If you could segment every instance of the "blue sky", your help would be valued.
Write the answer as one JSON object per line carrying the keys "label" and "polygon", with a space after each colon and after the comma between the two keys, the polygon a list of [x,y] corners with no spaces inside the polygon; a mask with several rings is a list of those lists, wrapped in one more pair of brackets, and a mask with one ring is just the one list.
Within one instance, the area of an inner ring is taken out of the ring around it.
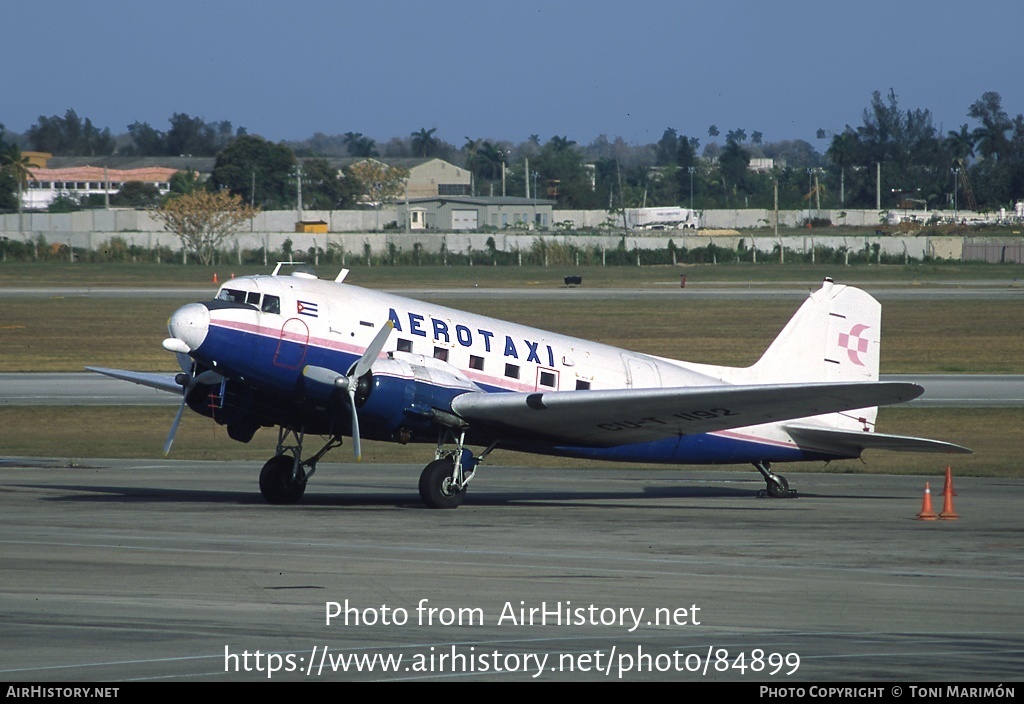
{"label": "blue sky", "polygon": [[227,120],[274,141],[354,131],[382,142],[426,127],[460,147],[467,137],[522,141],[535,132],[544,141],[557,134],[586,144],[602,134],[638,145],[657,141],[667,126],[707,143],[707,126],[763,132],[765,140],[804,139],[823,149],[814,132],[860,125],[872,92],[895,90],[902,109],[931,109],[935,126],[950,131],[969,121],[966,109],[986,91],[998,91],[1009,114],[1024,113],[1024,3],[1017,0],[855,2],[630,0],[626,2],[456,0],[348,2],[325,0],[255,1],[175,0],[171,2],[50,0],[45,3],[5,3],[0,11],[4,26],[1,121],[10,131],[23,132],[42,115],[63,115],[68,108],[117,134],[137,119],[165,131],[174,111],[213,121]]}

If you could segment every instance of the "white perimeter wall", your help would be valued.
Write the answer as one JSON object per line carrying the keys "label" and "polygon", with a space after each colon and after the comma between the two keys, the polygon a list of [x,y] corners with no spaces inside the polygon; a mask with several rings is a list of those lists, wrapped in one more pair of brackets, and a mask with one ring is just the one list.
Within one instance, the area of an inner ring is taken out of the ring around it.
{"label": "white perimeter wall", "polygon": [[[565,235],[556,230],[533,232],[513,230],[491,233],[443,233],[431,231],[400,231],[372,232],[398,218],[394,207],[379,211],[303,211],[303,220],[322,220],[328,222],[328,234],[294,233],[296,211],[273,211],[260,213],[251,223],[227,243],[225,249],[278,249],[290,238],[297,253],[313,247],[340,249],[361,256],[367,244],[375,254],[387,251],[389,244],[408,252],[417,243],[427,252],[440,252],[443,246],[450,252],[485,251],[489,237],[499,251],[530,250],[538,239],[585,247],[616,249],[624,235],[620,227],[606,230],[607,234]],[[112,209],[60,214],[35,213],[15,214],[0,215],[0,237],[23,241],[36,240],[41,236],[50,244],[62,243],[78,248],[99,249],[114,236],[124,239],[128,244],[150,248],[161,246],[180,249],[180,241],[146,210]],[[774,212],[765,210],[716,210],[703,212],[702,228],[740,230],[739,235],[725,234],[709,236],[698,231],[632,231],[626,235],[626,249],[665,249],[670,238],[677,247],[691,249],[713,244],[734,249],[741,239],[746,247],[769,253],[779,243],[772,233]],[[920,258],[924,256],[961,259],[963,237],[933,237],[878,236],[856,237],[828,236],[825,228],[816,228],[813,235],[786,237],[786,248],[804,252],[815,246],[859,250],[878,242],[883,253]],[[819,214],[837,224],[883,228],[880,211],[823,211]],[[574,227],[589,228],[607,227],[609,216],[606,211],[561,211],[554,211],[553,223],[572,222]],[[780,226],[795,227],[809,216],[805,211],[779,211]],[[933,213],[898,211],[901,216],[927,220]]]}

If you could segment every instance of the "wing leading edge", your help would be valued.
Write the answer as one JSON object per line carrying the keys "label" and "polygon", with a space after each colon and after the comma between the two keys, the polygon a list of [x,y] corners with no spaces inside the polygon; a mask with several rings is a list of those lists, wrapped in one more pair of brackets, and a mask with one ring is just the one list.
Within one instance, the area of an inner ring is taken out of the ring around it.
{"label": "wing leading edge", "polygon": [[902,382],[853,382],[847,383],[775,384],[743,386],[727,386],[521,393],[466,393],[453,400],[452,407],[455,413],[470,423],[486,425],[500,438],[522,440],[525,432],[533,439],[580,446],[609,447],[796,419],[836,412],[904,402],[920,396],[924,390],[920,385]]}
{"label": "wing leading edge", "polygon": [[171,374],[147,373],[86,366],[87,370],[114,378],[138,384],[159,390],[180,395],[183,387],[175,381],[175,375]]}

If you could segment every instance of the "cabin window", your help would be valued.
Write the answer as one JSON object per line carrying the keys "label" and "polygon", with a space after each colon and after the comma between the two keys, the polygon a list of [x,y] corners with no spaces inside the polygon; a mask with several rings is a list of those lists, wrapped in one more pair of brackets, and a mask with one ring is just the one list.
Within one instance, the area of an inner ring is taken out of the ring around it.
{"label": "cabin window", "polygon": [[540,380],[539,382],[541,386],[545,386],[553,389],[556,385],[556,378],[554,373],[546,371],[541,371],[540,376]]}
{"label": "cabin window", "polygon": [[263,299],[261,310],[266,313],[276,314],[280,314],[280,297],[267,294]]}
{"label": "cabin window", "polygon": [[449,355],[449,350],[445,348],[441,347],[434,347],[433,357],[436,359],[447,362]]}
{"label": "cabin window", "polygon": [[511,378],[515,379],[519,379],[520,375],[520,369],[518,365],[510,364],[505,364],[505,376]]}
{"label": "cabin window", "polygon": [[474,355],[470,355],[469,365],[471,369],[482,371],[484,370],[484,358]]}
{"label": "cabin window", "polygon": [[591,387],[591,382],[582,380],[576,380],[576,390],[589,390]]}
{"label": "cabin window", "polygon": [[397,342],[397,351],[401,352],[412,353],[412,340],[399,338]]}

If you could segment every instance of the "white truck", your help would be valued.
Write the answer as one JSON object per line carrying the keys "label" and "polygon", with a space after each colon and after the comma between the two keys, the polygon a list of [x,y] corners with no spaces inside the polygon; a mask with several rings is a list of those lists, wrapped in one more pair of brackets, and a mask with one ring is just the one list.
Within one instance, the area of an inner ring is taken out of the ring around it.
{"label": "white truck", "polygon": [[650,208],[634,208],[624,210],[625,227],[632,229],[661,230],[674,229],[697,229],[699,225],[699,214],[694,210],[678,207],[654,207]]}

